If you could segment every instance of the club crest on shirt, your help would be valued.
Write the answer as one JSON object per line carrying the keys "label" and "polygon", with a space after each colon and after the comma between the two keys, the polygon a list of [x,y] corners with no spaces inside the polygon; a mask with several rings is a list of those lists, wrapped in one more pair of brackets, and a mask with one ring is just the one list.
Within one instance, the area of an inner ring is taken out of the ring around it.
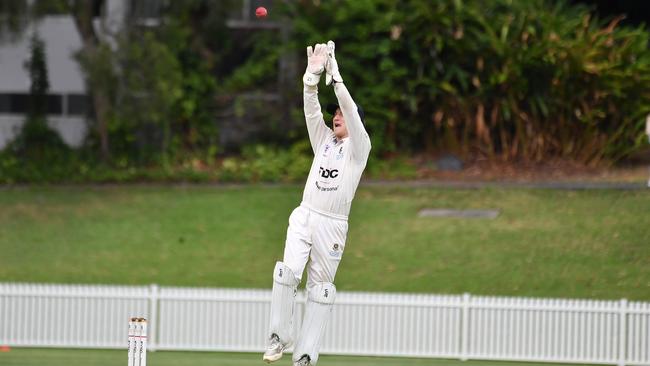
{"label": "club crest on shirt", "polygon": [[336,160],[338,160],[342,159],[344,155],[343,152],[343,147],[342,145],[339,149],[338,154],[336,156]]}
{"label": "club crest on shirt", "polygon": [[324,149],[323,156],[324,157],[326,157],[328,152],[330,148],[330,144],[328,144],[330,143],[326,144]]}

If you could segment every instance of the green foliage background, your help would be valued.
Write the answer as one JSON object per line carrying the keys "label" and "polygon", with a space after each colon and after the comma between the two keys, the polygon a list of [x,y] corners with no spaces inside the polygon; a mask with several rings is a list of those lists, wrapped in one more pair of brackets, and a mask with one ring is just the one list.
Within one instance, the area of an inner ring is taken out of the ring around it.
{"label": "green foliage background", "polygon": [[[333,39],[337,44],[337,56],[344,80],[356,101],[364,107],[373,148],[368,171],[393,171],[386,164],[399,165],[410,154],[451,152],[468,159],[536,162],[559,158],[593,164],[617,162],[644,147],[643,122],[650,109],[650,32],[644,27],[621,26],[620,19],[596,19],[586,7],[568,4],[565,0],[436,0],[348,0],[275,2],[267,20],[253,20],[253,25],[280,24],[288,28],[231,28],[226,22],[241,11],[242,2],[234,0],[215,2],[205,0],[164,2],[158,26],[145,28],[134,19],[127,19],[126,28],[114,37],[116,48],[103,39],[91,53],[79,52],[78,59],[93,93],[100,92],[110,107],[108,128],[109,158],[99,156],[101,132],[93,125],[85,147],[72,153],[64,146],[49,146],[46,155],[64,157],[54,164],[20,158],[12,148],[0,152],[0,182],[61,181],[189,180],[264,181],[300,180],[307,170],[310,152],[303,148],[307,138],[303,120],[301,75],[306,65],[305,46]],[[22,5],[0,6],[0,13],[9,14],[0,25],[0,36],[21,31],[29,14],[73,12],[70,3],[59,0],[37,1],[34,10]],[[263,135],[235,148],[236,157],[220,143],[221,124],[229,117],[244,125],[264,126]],[[321,102],[334,101],[332,90],[321,85]],[[250,95],[279,94],[277,101],[251,100]],[[408,177],[413,174],[413,168],[399,169]],[[384,163],[396,155],[402,157],[396,162]]]}
{"label": "green foliage background", "polygon": [[[619,26],[620,19],[602,20],[594,18],[585,7],[566,4],[562,1],[535,0],[527,1],[497,0],[488,2],[475,0],[408,1],[396,0],[318,1],[317,2],[305,1],[285,2],[277,17],[291,20],[293,27],[291,42],[283,52],[293,52],[303,57],[305,46],[330,39],[337,41],[337,57],[343,76],[355,99],[365,107],[375,153],[383,154],[398,151],[453,151],[468,156],[536,161],[553,157],[568,157],[589,163],[615,161],[628,155],[643,143],[642,123],[650,108],[650,55],[647,29]],[[258,47],[268,50],[265,57],[252,59],[242,68],[252,74],[256,64],[273,64],[276,59],[275,45],[260,40]]]}

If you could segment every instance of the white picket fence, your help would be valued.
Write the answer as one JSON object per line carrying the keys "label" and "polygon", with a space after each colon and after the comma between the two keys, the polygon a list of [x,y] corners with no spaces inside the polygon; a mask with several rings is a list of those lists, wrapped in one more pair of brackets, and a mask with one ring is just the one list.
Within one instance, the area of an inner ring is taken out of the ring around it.
{"label": "white picket fence", "polygon": [[[330,325],[323,342],[322,353],[331,354],[505,360],[631,365],[650,365],[650,303],[642,302],[542,299],[471,296],[467,294],[456,296],[339,292]],[[261,352],[265,344],[270,298],[270,290],[252,290],[142,286],[57,285],[0,283],[0,345],[35,347],[96,348],[126,348],[128,317],[140,315],[149,319],[149,348],[153,350],[189,350]],[[298,298],[297,326],[304,310],[305,294],[300,292]]]}

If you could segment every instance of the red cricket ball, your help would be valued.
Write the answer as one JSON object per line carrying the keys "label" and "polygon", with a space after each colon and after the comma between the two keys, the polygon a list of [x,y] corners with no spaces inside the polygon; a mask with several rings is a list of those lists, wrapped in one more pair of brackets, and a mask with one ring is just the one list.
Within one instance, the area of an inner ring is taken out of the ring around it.
{"label": "red cricket ball", "polygon": [[266,17],[268,13],[266,8],[261,6],[257,8],[256,7],[255,14],[257,18],[262,18]]}

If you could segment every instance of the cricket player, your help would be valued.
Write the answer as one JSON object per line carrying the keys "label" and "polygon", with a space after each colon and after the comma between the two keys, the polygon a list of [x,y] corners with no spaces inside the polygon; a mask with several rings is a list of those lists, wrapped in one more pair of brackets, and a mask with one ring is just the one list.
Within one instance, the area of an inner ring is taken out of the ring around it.
{"label": "cricket player", "polygon": [[[355,103],[343,82],[334,53],[335,43],[330,41],[326,44],[319,44],[307,48],[308,66],[303,77],[304,89],[304,110],[308,133],[314,154],[314,158],[306,183],[301,204],[290,215],[284,251],[283,261],[276,263],[273,275],[272,299],[267,348],[262,360],[270,363],[280,359],[285,349],[294,344],[293,357],[294,366],[317,365],[320,343],[331,313],[336,294],[336,288],[333,283],[335,275],[345,249],[350,207],[371,149],[371,143],[363,124],[364,111]],[[296,290],[306,266],[307,268],[307,304],[301,328],[294,340],[292,321],[294,313]],[[327,111],[333,115],[332,128],[326,126],[318,99],[318,85],[321,74],[326,71],[326,85],[332,84],[339,104],[328,106]]]}

